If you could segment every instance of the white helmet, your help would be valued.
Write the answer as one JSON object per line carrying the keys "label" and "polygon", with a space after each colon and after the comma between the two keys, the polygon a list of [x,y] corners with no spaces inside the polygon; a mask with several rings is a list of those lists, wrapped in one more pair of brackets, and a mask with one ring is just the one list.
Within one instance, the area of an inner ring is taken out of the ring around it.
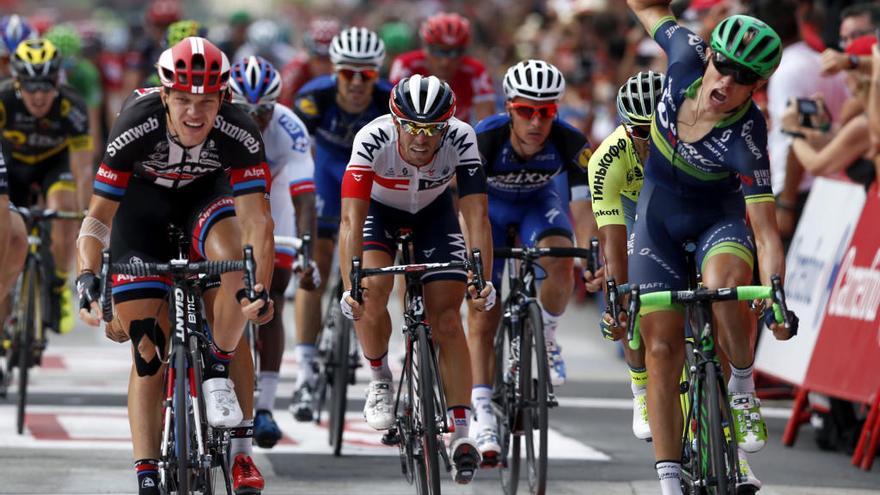
{"label": "white helmet", "polygon": [[620,87],[617,96],[617,110],[622,121],[631,125],[650,125],[655,108],[663,89],[663,74],[651,71],[642,71],[631,77]]}
{"label": "white helmet", "polygon": [[385,55],[384,43],[375,32],[362,27],[351,27],[342,31],[334,37],[330,45],[329,54],[333,64],[369,64],[378,67],[382,65]]}
{"label": "white helmet", "polygon": [[282,34],[279,26],[273,21],[268,19],[264,19],[253,22],[247,29],[247,40],[259,49],[268,49],[274,44],[281,40]]}
{"label": "white helmet", "polygon": [[565,89],[565,81],[561,72],[553,65],[542,60],[530,59],[519,63],[509,68],[504,76],[503,87],[507,100],[512,99],[518,96],[534,100],[547,101],[560,99]]}

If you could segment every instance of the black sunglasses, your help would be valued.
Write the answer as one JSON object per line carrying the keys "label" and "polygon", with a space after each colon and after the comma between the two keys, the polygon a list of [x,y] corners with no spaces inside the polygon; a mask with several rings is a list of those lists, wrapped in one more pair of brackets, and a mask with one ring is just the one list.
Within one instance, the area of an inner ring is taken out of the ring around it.
{"label": "black sunglasses", "polygon": [[57,84],[55,80],[47,79],[24,79],[19,81],[22,89],[28,92],[39,92],[41,91],[46,92],[51,91],[57,88]]}
{"label": "black sunglasses", "polygon": [[752,70],[727,58],[721,54],[717,52],[713,54],[712,62],[718,72],[724,76],[732,76],[736,83],[742,85],[752,85],[763,79],[762,77]]}
{"label": "black sunglasses", "polygon": [[427,49],[431,55],[440,57],[457,58],[464,54],[464,48],[445,48],[438,46],[428,46]]}

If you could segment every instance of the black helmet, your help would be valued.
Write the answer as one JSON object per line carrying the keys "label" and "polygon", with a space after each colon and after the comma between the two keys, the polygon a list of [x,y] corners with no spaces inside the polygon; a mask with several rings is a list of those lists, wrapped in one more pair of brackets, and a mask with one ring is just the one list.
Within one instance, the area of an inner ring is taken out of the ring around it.
{"label": "black helmet", "polygon": [[455,113],[456,105],[455,95],[449,85],[435,76],[424,77],[417,74],[403,79],[396,84],[392,90],[389,104],[392,115],[396,117],[421,123],[444,122],[451,118]]}

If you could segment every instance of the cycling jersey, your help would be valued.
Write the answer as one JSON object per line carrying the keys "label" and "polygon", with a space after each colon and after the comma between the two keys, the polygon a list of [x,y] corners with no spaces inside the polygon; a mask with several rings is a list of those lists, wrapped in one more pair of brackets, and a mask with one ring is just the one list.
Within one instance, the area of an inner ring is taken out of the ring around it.
{"label": "cycling jersey", "polygon": [[324,237],[332,237],[338,229],[338,218],[340,214],[340,193],[343,175],[349,160],[356,133],[377,117],[388,113],[391,85],[381,79],[374,85],[372,101],[366,109],[359,114],[350,114],[342,110],[336,101],[336,78],[330,74],[314,78],[302,88],[295,98],[294,110],[305,124],[314,141],[315,149],[315,179],[319,236]]}
{"label": "cycling jersey", "polygon": [[644,181],[643,167],[633,143],[622,124],[602,142],[589,160],[588,173],[594,215],[600,228],[606,225],[626,225],[630,231],[635,215],[635,206]]}
{"label": "cycling jersey", "polygon": [[[456,97],[456,117],[465,122],[470,122],[472,117],[471,112],[473,105],[486,101],[494,101],[495,97],[493,83],[489,73],[481,62],[472,57],[465,55],[458,62],[457,70],[448,81]],[[395,58],[390,69],[389,79],[394,83],[413,74],[430,75],[424,50],[419,49],[402,54]]]}
{"label": "cycling jersey", "polygon": [[65,162],[69,151],[91,150],[93,145],[89,130],[88,112],[85,102],[77,95],[73,89],[65,85],[59,86],[57,95],[48,114],[41,118],[33,117],[27,110],[15,86],[15,82],[11,79],[0,83],[0,126],[4,140],[10,145],[12,173],[16,167],[36,165],[56,158]]}
{"label": "cycling jersey", "polygon": [[652,35],[664,50],[669,59],[664,88],[653,119],[651,130],[651,150],[646,165],[646,177],[662,187],[687,197],[706,197],[743,192],[747,203],[773,201],[767,146],[767,126],[760,109],[751,101],[720,122],[705,136],[691,143],[679,140],[677,129],[678,113],[686,98],[696,98],[702,81],[706,58],[706,45],[700,37],[676,23],[673,17],[664,17],[654,27]]}
{"label": "cycling jersey", "polygon": [[124,196],[130,177],[135,176],[167,189],[178,189],[219,172],[227,171],[233,195],[268,192],[270,173],[266,161],[263,142],[256,124],[242,111],[229,104],[222,104],[206,141],[196,146],[184,148],[167,130],[167,114],[160,98],[160,88],[137,89],[129,96],[108,137],[105,153],[94,183],[95,194],[118,202]]}
{"label": "cycling jersey", "polygon": [[486,192],[486,179],[473,127],[455,118],[450,119],[446,133],[433,159],[429,164],[419,167],[407,163],[400,154],[398,147],[399,136],[391,115],[384,115],[371,122],[357,133],[349,162],[342,184],[342,197],[376,201],[384,205],[413,214],[418,212],[439,197],[448,187],[453,177],[457,178],[459,196]]}
{"label": "cycling jersey", "polygon": [[[718,254],[729,254],[740,258],[750,266],[754,266],[754,244],[745,221],[745,204],[774,201],[771,191],[766,124],[760,111],[751,100],[718,124],[705,136],[691,143],[680,141],[677,131],[678,112],[686,98],[697,98],[705,65],[706,45],[697,35],[677,24],[673,18],[667,17],[660,20],[652,32],[669,59],[664,89],[653,118],[649,156],[646,165],[644,186],[638,200],[636,220],[628,250],[630,282],[639,284],[643,292],[685,289],[688,281],[683,244],[687,239],[697,242],[697,268],[701,271],[707,259]],[[642,314],[656,309],[647,307]]]}
{"label": "cycling jersey", "polygon": [[[507,114],[498,114],[481,121],[476,127],[479,150],[486,164],[489,202],[489,215],[495,247],[508,246],[509,228],[516,227],[516,233],[524,245],[534,246],[542,239],[549,236],[561,236],[573,239],[573,231],[568,214],[568,202],[589,200],[589,190],[587,184],[586,167],[591,155],[591,149],[584,135],[562,120],[554,120],[544,148],[526,161],[521,159],[512,148],[510,118]],[[492,280],[496,287],[500,288],[506,260],[498,258],[493,261]],[[563,195],[558,191],[565,185]]]}
{"label": "cycling jersey", "polygon": [[298,54],[280,70],[282,81],[282,87],[278,102],[289,107],[293,106],[295,96],[302,87],[309,81],[315,77],[311,70],[308,54],[302,52]]}
{"label": "cycling jersey", "polygon": [[[270,202],[274,224],[274,234],[280,236],[296,236],[296,228],[292,198],[300,194],[314,192],[314,164],[310,147],[311,140],[305,126],[292,110],[276,102],[272,118],[262,135],[266,150],[266,156],[272,176],[272,184],[270,196]],[[276,244],[275,262],[277,267],[288,269],[292,267],[295,250],[287,246]]]}
{"label": "cycling jersey", "polygon": [[88,108],[96,108],[100,106],[102,101],[102,94],[101,75],[97,67],[90,61],[86,59],[77,59],[71,66],[65,69],[62,73],[67,82],[84,100]]}
{"label": "cycling jersey", "polygon": [[563,172],[567,172],[572,201],[589,199],[589,192],[586,168],[592,152],[587,140],[578,130],[561,120],[554,120],[547,142],[542,150],[526,161],[517,156],[511,145],[510,136],[510,117],[506,114],[498,114],[481,121],[475,128],[479,145],[480,154],[484,157],[490,197],[513,202],[527,200],[550,185],[555,176]]}

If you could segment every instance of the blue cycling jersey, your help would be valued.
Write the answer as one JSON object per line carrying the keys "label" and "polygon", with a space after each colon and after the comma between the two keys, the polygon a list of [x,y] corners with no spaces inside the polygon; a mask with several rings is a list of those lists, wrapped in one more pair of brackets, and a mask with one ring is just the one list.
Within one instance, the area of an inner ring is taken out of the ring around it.
{"label": "blue cycling jersey", "polygon": [[514,202],[526,199],[551,184],[554,178],[560,174],[567,172],[572,201],[589,199],[589,188],[587,182],[587,165],[592,152],[588,142],[582,133],[562,120],[555,120],[544,148],[528,160],[524,160],[515,154],[510,139],[510,117],[506,114],[497,114],[481,121],[475,128],[480,152],[484,159],[490,197]]}
{"label": "blue cycling jersey", "polygon": [[767,146],[767,129],[765,120],[759,108],[751,100],[718,124],[708,134],[693,142],[685,142],[679,139],[677,130],[678,114],[686,98],[695,98],[700,88],[706,61],[706,44],[699,36],[678,24],[673,17],[664,17],[654,27],[652,35],[664,50],[669,59],[664,90],[655,112],[651,130],[651,149],[646,166],[646,180],[685,197],[710,197],[742,192],[747,203],[773,201]]}
{"label": "blue cycling jersey", "polygon": [[350,157],[355,136],[359,130],[378,117],[389,112],[388,103],[392,86],[386,80],[380,80],[375,83],[370,104],[360,114],[351,114],[341,109],[336,101],[337,87],[335,75],[324,75],[313,79],[303,86],[297,94],[292,108],[304,123],[313,139],[315,148],[315,181],[317,213],[319,217],[318,232],[320,237],[332,237],[338,228],[338,220],[341,210],[341,200],[340,193],[343,176]]}

